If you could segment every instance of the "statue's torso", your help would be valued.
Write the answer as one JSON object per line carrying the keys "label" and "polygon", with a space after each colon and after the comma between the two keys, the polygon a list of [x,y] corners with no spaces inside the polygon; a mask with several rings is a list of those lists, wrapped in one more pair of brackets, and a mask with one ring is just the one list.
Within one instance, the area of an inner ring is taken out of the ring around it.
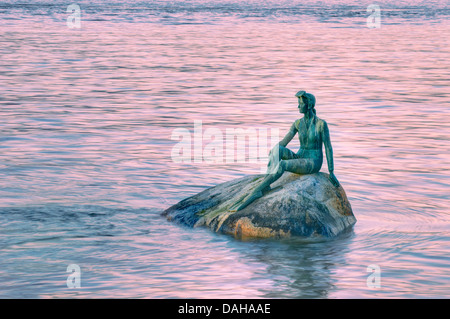
{"label": "statue's torso", "polygon": [[304,117],[295,121],[295,125],[297,129],[300,143],[300,150],[296,153],[303,157],[316,158],[322,158],[322,135],[320,132],[320,120],[315,114],[308,127]]}

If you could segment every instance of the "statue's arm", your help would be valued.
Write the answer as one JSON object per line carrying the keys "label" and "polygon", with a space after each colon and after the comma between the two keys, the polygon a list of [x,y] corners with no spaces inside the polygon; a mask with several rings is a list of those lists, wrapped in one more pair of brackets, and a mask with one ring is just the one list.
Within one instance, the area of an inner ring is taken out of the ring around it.
{"label": "statue's arm", "polygon": [[334,166],[333,155],[333,151],[330,138],[330,135],[327,123],[323,120],[322,138],[325,148],[325,150],[330,178],[330,180],[336,187],[340,185],[337,179],[334,174]]}
{"label": "statue's arm", "polygon": [[324,120],[323,122],[322,139],[325,147],[325,151],[328,165],[328,169],[330,173],[334,171],[333,152],[332,146],[331,144],[330,135],[327,123]]}
{"label": "statue's arm", "polygon": [[291,126],[290,130],[289,131],[286,135],[279,143],[280,146],[286,147],[288,143],[292,140],[296,133],[297,133],[296,122],[294,122]]}

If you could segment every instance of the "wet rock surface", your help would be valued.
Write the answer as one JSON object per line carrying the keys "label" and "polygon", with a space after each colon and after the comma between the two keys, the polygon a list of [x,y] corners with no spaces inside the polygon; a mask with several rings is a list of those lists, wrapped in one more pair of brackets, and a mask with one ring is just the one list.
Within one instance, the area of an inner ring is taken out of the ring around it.
{"label": "wet rock surface", "polygon": [[301,175],[285,172],[281,178],[271,185],[271,190],[266,193],[243,210],[235,212],[229,210],[236,202],[245,200],[249,195],[264,179],[264,175],[250,175],[214,186],[183,200],[161,213],[169,220],[191,227],[207,227],[215,232],[229,234],[239,237],[258,237],[262,238],[277,237],[290,237],[295,236],[313,238],[321,237],[332,238],[351,229],[356,222],[353,212],[342,185],[335,187],[329,180],[327,174],[321,172],[308,175]]}

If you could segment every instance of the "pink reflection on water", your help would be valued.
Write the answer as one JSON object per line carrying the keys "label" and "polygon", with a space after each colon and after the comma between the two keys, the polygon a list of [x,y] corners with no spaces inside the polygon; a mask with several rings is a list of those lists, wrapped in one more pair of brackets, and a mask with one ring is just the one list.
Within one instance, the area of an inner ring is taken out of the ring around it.
{"label": "pink reflection on water", "polygon": [[[433,285],[432,296],[448,294],[448,239],[450,220],[448,212],[449,150],[449,67],[448,22],[424,25],[404,24],[384,26],[378,30],[343,26],[338,23],[262,23],[246,21],[237,24],[231,19],[216,25],[171,25],[137,24],[132,27],[87,21],[80,32],[38,23],[10,25],[2,38],[19,47],[3,58],[9,75],[0,79],[4,92],[1,97],[17,104],[2,106],[2,130],[17,139],[2,142],[1,164],[7,174],[0,183],[5,205],[21,203],[112,201],[131,206],[162,209],[207,187],[247,174],[259,173],[260,165],[236,163],[213,165],[205,163],[175,164],[170,157],[175,142],[169,138],[175,128],[186,128],[192,131],[195,120],[202,120],[205,126],[219,128],[277,127],[282,137],[299,116],[294,95],[300,88],[312,92],[317,96],[317,114],[329,123],[335,158],[335,173],[347,192],[358,220],[354,239],[339,244],[339,254],[329,247],[314,255],[312,264],[288,262],[289,253],[268,256],[248,265],[244,255],[225,246],[216,251],[209,248],[206,234],[189,233],[193,238],[177,228],[169,225],[170,235],[152,243],[144,236],[130,236],[119,250],[104,254],[104,259],[118,261],[114,266],[96,269],[88,295],[97,289],[102,295],[152,297],[204,297],[214,293],[214,297],[258,297],[280,285],[291,288],[278,294],[289,297],[309,284],[332,297],[391,297],[411,295],[428,296],[427,289]],[[375,292],[366,288],[366,266],[379,263],[382,270],[382,289]],[[138,253],[135,266],[117,266],[131,255],[126,246],[145,249],[152,245],[161,248],[162,252]],[[315,276],[301,280],[298,269],[307,265]],[[89,238],[84,249],[94,255],[98,253]],[[107,291],[118,282],[128,289]],[[141,271],[149,265],[158,265],[149,273]],[[44,248],[42,244],[31,243],[29,248]],[[68,296],[72,292],[62,291],[60,296]],[[289,147],[298,149],[294,141]],[[112,276],[117,282],[107,281]]]}

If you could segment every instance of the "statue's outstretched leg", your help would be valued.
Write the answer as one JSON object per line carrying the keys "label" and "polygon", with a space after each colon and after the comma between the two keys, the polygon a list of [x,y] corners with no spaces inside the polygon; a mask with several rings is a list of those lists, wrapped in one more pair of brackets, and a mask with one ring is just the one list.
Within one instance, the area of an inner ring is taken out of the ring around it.
{"label": "statue's outstretched leg", "polygon": [[251,196],[247,199],[246,199],[244,203],[237,207],[236,211],[242,210],[254,201],[259,198],[263,196],[263,194],[270,190],[270,185],[283,175],[283,174],[285,170],[284,165],[281,165],[281,161],[278,167],[278,168],[275,173],[271,174],[267,174],[262,183],[252,192]]}
{"label": "statue's outstretched leg", "polygon": [[268,191],[270,190],[270,185],[282,176],[285,171],[287,171],[298,174],[311,174],[321,168],[318,166],[314,159],[306,158],[298,158],[296,159],[292,159],[280,161],[276,169],[273,169],[274,173],[268,174],[265,177],[263,181],[242,204],[237,207],[234,211],[238,211],[243,209],[252,203],[252,202],[261,197]]}
{"label": "statue's outstretched leg", "polygon": [[245,201],[244,203],[238,206],[233,211],[238,211],[243,209],[253,202],[255,200],[263,196],[266,192],[270,190],[270,185],[279,178],[283,174],[286,169],[285,164],[281,165],[281,160],[286,160],[298,158],[298,155],[289,149],[278,144],[269,152],[269,160],[266,175],[263,181],[252,193]]}
{"label": "statue's outstretched leg", "polygon": [[[283,146],[277,145],[271,151],[269,155],[269,161],[266,175],[263,181],[241,205],[240,203],[242,199],[235,203],[230,210],[232,212],[241,210],[251,204],[252,202],[261,197],[270,190],[270,185],[283,175],[284,172],[287,171],[299,174],[307,174],[312,173],[313,167],[317,166],[314,160],[300,157],[300,156],[287,148]],[[320,167],[316,170],[320,169]]]}

